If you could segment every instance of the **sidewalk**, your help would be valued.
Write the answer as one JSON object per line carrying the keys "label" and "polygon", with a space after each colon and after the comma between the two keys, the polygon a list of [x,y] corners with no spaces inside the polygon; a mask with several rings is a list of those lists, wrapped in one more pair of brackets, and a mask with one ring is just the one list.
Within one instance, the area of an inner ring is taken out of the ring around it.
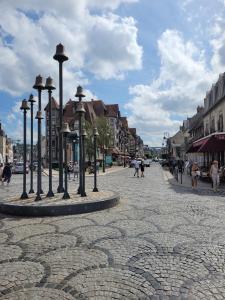
{"label": "sidewalk", "polygon": [[[179,172],[178,177],[178,182],[174,177],[170,172],[171,171],[162,168],[164,179],[170,184],[178,186],[182,186],[186,188],[190,188],[191,190],[191,176],[184,173],[183,175],[182,173],[182,184],[181,181],[181,175]],[[197,189],[200,190],[208,191],[212,191],[211,181],[205,181],[207,180],[198,179],[198,184]],[[221,183],[219,187],[220,192],[221,191],[225,191],[225,184],[223,183]]]}
{"label": "sidewalk", "polygon": [[[105,173],[102,172],[102,168],[101,167],[98,174],[97,172],[97,176],[103,176],[107,174],[116,172],[121,171],[129,167],[124,168],[123,166],[112,166],[114,167],[107,168],[105,169]],[[58,171],[53,169],[52,171],[52,175],[53,177],[57,177],[58,175]],[[49,172],[48,173],[48,169],[44,169],[42,173],[44,174],[42,175],[48,176]],[[93,172],[92,174],[89,174],[87,171],[85,174],[85,176],[89,177],[93,177],[94,176]]]}

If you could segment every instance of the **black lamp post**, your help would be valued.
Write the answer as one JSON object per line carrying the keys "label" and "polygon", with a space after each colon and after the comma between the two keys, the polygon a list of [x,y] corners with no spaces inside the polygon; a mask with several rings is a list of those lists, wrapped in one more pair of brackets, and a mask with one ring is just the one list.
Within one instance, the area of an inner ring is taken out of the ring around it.
{"label": "black lamp post", "polygon": [[48,150],[49,170],[49,190],[47,194],[47,197],[54,197],[54,194],[52,190],[52,90],[56,89],[55,88],[54,84],[53,86],[53,81],[51,77],[48,77],[46,80],[45,90],[46,88],[48,91],[48,123],[49,127],[48,134],[48,141],[49,145]]}
{"label": "black lamp post", "polygon": [[61,132],[64,136],[64,190],[63,199],[69,199],[70,197],[68,191],[68,183],[67,176],[68,170],[67,153],[67,137],[70,132],[69,126],[68,123],[63,123],[63,127],[61,131]]}
{"label": "black lamp post", "polygon": [[23,192],[20,198],[21,199],[27,199],[28,197],[26,190],[26,145],[27,147],[26,140],[26,118],[27,110],[29,110],[30,109],[26,100],[24,99],[20,108],[22,110],[23,110],[24,115],[23,130],[24,135],[23,154]]}
{"label": "black lamp post", "polygon": [[96,144],[97,136],[99,136],[97,128],[96,127],[93,129],[94,143],[94,185],[93,192],[98,192],[97,183],[97,176],[96,161],[97,144],[97,142]]}
{"label": "black lamp post", "polygon": [[82,182],[81,197],[85,197],[86,196],[85,187],[85,139],[87,135],[86,131],[83,127],[82,132]]}
{"label": "black lamp post", "polygon": [[43,193],[42,188],[42,181],[41,176],[42,168],[42,164],[41,145],[41,120],[43,119],[41,116],[41,91],[45,89],[45,87],[43,81],[43,77],[40,75],[39,74],[36,78],[35,84],[34,84],[33,88],[38,90],[38,107],[39,117],[36,116],[36,119],[38,119],[38,173],[37,184],[39,187],[39,192],[42,193]]}
{"label": "black lamp post", "polygon": [[72,154],[73,160],[73,165],[77,160],[77,155],[76,150],[77,140],[78,136],[76,131],[74,130],[75,131],[71,131],[68,136],[69,140],[70,139],[72,146],[72,150],[73,156]]}
{"label": "black lamp post", "polygon": [[30,189],[29,194],[30,194],[34,193],[33,184],[33,172],[34,168],[33,163],[33,108],[34,102],[37,102],[34,99],[33,95],[31,94],[29,98],[28,102],[30,102],[31,121],[31,143],[30,158],[31,156],[30,163]]}
{"label": "black lamp post", "polygon": [[105,137],[104,135],[104,141],[105,139],[103,149],[103,170],[102,170],[104,174],[105,172],[105,164],[107,163],[105,163],[107,148],[106,144],[108,144],[109,133],[107,132]]}
{"label": "black lamp post", "polygon": [[103,145],[103,159],[102,172],[105,173],[105,154],[106,148],[105,150],[105,145]]}
{"label": "black lamp post", "polygon": [[125,145],[125,139],[124,142],[124,161],[123,164],[125,169],[126,165],[125,152],[126,148],[125,147],[126,143]]}
{"label": "black lamp post", "polygon": [[41,111],[37,111],[36,117],[35,117],[38,121],[38,165],[37,188],[37,192],[35,200],[36,201],[42,200],[41,195],[43,192],[42,193],[41,182],[41,120],[43,119]]}
{"label": "black lamp post", "polygon": [[82,139],[81,135],[82,131],[82,115],[86,114],[85,113],[85,111],[84,106],[82,102],[82,98],[86,96],[83,94],[83,90],[81,86],[79,86],[78,85],[77,90],[75,97],[77,97],[79,101],[78,105],[77,106],[76,113],[78,114],[79,122],[79,174],[79,187],[77,193],[80,194],[81,194],[81,190],[83,185],[82,182],[82,172],[83,168],[82,163]]}
{"label": "black lamp post", "polygon": [[68,58],[65,54],[64,51],[64,47],[61,43],[56,46],[56,52],[53,58],[59,62],[59,125],[60,129],[59,134],[59,185],[57,190],[60,194],[64,191],[63,186],[63,137],[61,132],[63,123],[63,62],[69,59]]}

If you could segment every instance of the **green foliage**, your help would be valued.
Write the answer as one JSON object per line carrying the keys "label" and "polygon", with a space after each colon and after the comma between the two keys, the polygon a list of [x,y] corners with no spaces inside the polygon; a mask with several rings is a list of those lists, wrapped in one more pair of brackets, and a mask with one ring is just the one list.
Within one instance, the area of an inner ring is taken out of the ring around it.
{"label": "green foliage", "polygon": [[99,146],[102,150],[104,147],[109,148],[110,146],[110,142],[112,138],[112,131],[105,117],[100,117],[96,119],[96,125],[93,126],[92,124],[87,121],[86,120],[84,124],[87,134],[85,142],[86,152],[89,161],[90,160],[91,161],[94,155],[93,132],[94,126],[96,126],[98,130],[99,135],[97,138],[97,147]]}
{"label": "green foliage", "polygon": [[87,134],[85,142],[86,152],[86,153],[88,157],[88,161],[89,159],[91,162],[93,155],[94,157],[94,153],[93,136],[93,128],[92,124],[87,121],[85,121],[85,126],[84,124]]}
{"label": "green foliage", "polygon": [[100,117],[96,119],[96,126],[98,130],[99,135],[97,140],[100,147],[103,148],[104,146],[108,148],[110,146],[110,142],[113,136],[111,128],[108,123],[107,119],[104,117]]}

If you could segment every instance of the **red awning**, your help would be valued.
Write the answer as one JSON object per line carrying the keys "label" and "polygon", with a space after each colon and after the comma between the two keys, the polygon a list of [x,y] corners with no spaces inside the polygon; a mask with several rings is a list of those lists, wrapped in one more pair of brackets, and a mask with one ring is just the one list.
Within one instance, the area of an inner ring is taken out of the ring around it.
{"label": "red awning", "polygon": [[200,146],[196,146],[196,147],[192,144],[187,151],[187,153],[193,153],[198,152],[198,150]]}
{"label": "red awning", "polygon": [[212,134],[211,134],[194,142],[188,150],[187,153],[200,152],[218,152],[225,151],[225,133],[214,133]]}
{"label": "red awning", "polygon": [[225,134],[223,133],[215,133],[203,138],[202,138],[194,142],[193,143],[191,147],[189,148],[187,152],[189,153],[196,152],[218,152],[225,151]]}
{"label": "red awning", "polygon": [[225,135],[224,137],[220,135],[217,135],[210,137],[200,148],[198,151],[199,152],[220,152],[225,151]]}

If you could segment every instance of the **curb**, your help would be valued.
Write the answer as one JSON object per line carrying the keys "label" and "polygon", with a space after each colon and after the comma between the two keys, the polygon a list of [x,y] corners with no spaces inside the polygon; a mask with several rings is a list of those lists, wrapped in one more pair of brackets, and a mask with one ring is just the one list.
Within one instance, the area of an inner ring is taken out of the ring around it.
{"label": "curb", "polygon": [[33,217],[56,216],[70,215],[88,213],[113,207],[119,203],[120,197],[118,193],[114,193],[113,196],[99,200],[95,201],[88,201],[84,203],[69,204],[61,205],[43,206],[37,205],[33,206],[25,205],[17,205],[6,203],[0,203],[0,213],[17,216]]}

